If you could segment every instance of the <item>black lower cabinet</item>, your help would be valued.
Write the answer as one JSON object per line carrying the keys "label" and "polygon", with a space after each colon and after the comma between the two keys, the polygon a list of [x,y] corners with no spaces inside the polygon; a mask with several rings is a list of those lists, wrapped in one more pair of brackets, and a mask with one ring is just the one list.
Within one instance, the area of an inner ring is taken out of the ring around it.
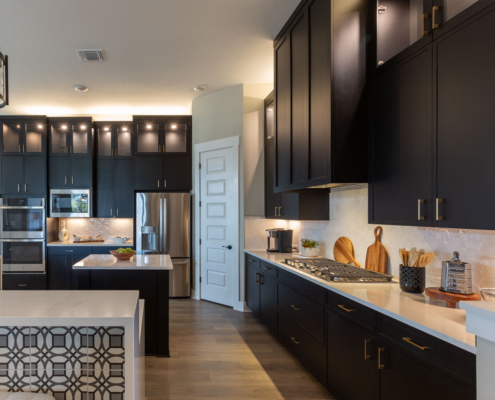
{"label": "black lower cabinet", "polygon": [[345,318],[332,312],[327,312],[327,349],[328,359],[327,382],[330,389],[340,400],[378,400],[378,381],[377,354],[377,341],[376,337]]}
{"label": "black lower cabinet", "polygon": [[3,275],[2,290],[46,290],[46,274],[18,274],[4,273]]}
{"label": "black lower cabinet", "polygon": [[47,264],[48,286],[48,290],[70,290],[71,286],[71,272],[70,257],[61,255],[49,255]]}
{"label": "black lower cabinet", "polygon": [[258,317],[260,316],[260,297],[259,274],[259,270],[251,265],[247,264],[246,267],[246,303],[253,313],[255,315]]}
{"label": "black lower cabinet", "polygon": [[273,333],[277,334],[277,280],[265,274],[261,274],[259,279],[260,295],[260,314],[259,316],[261,320]]}
{"label": "black lower cabinet", "polygon": [[415,400],[419,399],[426,400],[436,400],[440,399],[459,400],[476,400],[476,395],[475,391],[470,389],[451,378],[424,364],[416,360],[411,356],[381,341],[378,348],[380,355],[379,386],[380,400]]}

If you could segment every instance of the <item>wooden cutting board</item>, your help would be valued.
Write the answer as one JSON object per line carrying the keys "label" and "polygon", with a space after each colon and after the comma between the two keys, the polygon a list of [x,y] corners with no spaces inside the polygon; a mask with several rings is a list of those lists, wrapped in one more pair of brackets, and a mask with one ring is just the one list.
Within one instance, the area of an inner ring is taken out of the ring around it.
{"label": "wooden cutting board", "polygon": [[388,255],[385,249],[380,240],[383,230],[382,226],[377,226],[374,231],[375,239],[375,243],[369,246],[367,250],[365,267],[366,269],[381,273],[386,273],[388,264]]}
{"label": "wooden cutting board", "polygon": [[356,266],[361,267],[361,265],[354,259],[353,252],[353,247],[352,243],[350,239],[346,237],[341,237],[335,242],[334,249],[334,256],[335,260],[347,264],[352,263]]}

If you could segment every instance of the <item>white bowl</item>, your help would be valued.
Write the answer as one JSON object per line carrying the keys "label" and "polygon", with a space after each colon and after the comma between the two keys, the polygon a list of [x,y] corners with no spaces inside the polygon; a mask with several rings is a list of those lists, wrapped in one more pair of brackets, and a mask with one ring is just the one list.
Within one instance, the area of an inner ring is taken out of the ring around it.
{"label": "white bowl", "polygon": [[110,240],[115,243],[124,243],[130,239],[131,238],[125,237],[118,238],[116,237],[110,237]]}
{"label": "white bowl", "polygon": [[485,301],[495,301],[495,289],[493,288],[480,288],[480,291],[482,296]]}

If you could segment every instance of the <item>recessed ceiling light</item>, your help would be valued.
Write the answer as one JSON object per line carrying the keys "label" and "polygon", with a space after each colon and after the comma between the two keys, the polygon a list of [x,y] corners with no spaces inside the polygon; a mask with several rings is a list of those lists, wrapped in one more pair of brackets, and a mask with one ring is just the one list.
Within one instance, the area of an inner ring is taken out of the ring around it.
{"label": "recessed ceiling light", "polygon": [[208,89],[207,85],[199,85],[193,88],[195,92],[196,91],[200,92],[204,91]]}
{"label": "recessed ceiling light", "polygon": [[175,125],[171,125],[172,130],[173,129],[176,129],[177,127],[177,125],[173,124]]}
{"label": "recessed ceiling light", "polygon": [[76,91],[81,92],[86,92],[90,89],[89,88],[83,85],[76,85],[75,88]]}
{"label": "recessed ceiling light", "polygon": [[127,131],[127,127],[123,127],[122,129],[123,131]]}

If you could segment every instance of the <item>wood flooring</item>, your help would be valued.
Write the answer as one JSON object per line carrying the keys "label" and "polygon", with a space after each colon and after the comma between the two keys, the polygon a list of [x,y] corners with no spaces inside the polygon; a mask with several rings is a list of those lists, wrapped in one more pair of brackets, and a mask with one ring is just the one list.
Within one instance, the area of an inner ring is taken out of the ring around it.
{"label": "wood flooring", "polygon": [[335,399],[327,390],[276,338],[261,322],[250,313],[240,313],[229,308],[212,303],[187,299],[170,299],[170,358],[146,357],[146,400],[225,399],[239,400],[270,399],[274,400],[287,399],[298,400]]}

